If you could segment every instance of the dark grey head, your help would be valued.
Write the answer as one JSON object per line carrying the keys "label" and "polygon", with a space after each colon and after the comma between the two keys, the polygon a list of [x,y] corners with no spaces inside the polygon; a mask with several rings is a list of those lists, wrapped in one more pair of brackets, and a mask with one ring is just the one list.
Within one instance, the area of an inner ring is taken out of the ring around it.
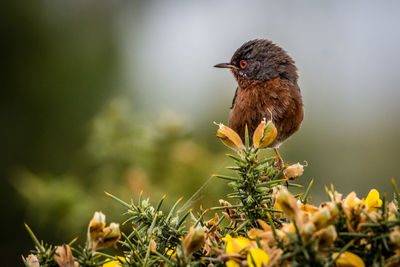
{"label": "dark grey head", "polygon": [[274,78],[279,77],[290,81],[296,83],[298,78],[297,69],[292,58],[281,48],[268,40],[260,39],[252,40],[245,43],[235,52],[230,62],[215,65],[215,67],[224,68],[230,68],[237,79],[245,78],[263,81],[267,81]]}

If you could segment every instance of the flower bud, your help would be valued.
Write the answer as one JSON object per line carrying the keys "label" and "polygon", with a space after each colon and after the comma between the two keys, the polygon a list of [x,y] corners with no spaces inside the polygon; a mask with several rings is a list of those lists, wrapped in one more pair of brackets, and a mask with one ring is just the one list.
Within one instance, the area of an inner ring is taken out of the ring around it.
{"label": "flower bud", "polygon": [[220,127],[218,128],[216,136],[221,139],[221,140],[224,144],[230,148],[231,148],[240,152],[244,146],[242,141],[239,135],[232,129],[220,123],[221,124],[216,124]]}
{"label": "flower bud", "polygon": [[203,245],[205,241],[205,237],[203,229],[200,227],[195,228],[192,226],[189,231],[184,240],[184,251],[186,256],[187,256],[200,249]]}
{"label": "flower bud", "polygon": [[304,170],[303,165],[302,165],[298,163],[291,165],[286,168],[283,173],[286,178],[289,179],[294,179],[302,175]]}
{"label": "flower bud", "polygon": [[275,126],[270,119],[267,123],[265,117],[264,119],[257,127],[253,135],[253,143],[254,147],[259,148],[265,148],[269,146],[275,139],[277,135],[277,130]]}

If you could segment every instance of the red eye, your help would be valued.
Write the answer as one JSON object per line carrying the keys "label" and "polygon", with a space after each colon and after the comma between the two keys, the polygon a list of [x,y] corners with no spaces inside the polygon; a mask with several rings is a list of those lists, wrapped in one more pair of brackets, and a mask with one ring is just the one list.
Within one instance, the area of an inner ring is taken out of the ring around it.
{"label": "red eye", "polygon": [[242,69],[245,69],[246,68],[248,64],[246,60],[241,60],[239,64]]}

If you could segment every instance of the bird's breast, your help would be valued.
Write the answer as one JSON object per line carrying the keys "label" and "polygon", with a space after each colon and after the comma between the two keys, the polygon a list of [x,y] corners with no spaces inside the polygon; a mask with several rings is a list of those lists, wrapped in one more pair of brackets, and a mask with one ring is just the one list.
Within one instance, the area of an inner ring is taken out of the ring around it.
{"label": "bird's breast", "polygon": [[279,78],[276,78],[266,82],[254,81],[248,81],[247,84],[240,84],[238,90],[235,102],[229,118],[229,126],[237,132],[243,139],[246,123],[248,127],[250,136],[251,136],[258,124],[265,118],[268,120],[272,119],[278,130],[277,142],[287,138],[296,131],[299,127],[303,118],[303,111],[300,91],[297,85]]}

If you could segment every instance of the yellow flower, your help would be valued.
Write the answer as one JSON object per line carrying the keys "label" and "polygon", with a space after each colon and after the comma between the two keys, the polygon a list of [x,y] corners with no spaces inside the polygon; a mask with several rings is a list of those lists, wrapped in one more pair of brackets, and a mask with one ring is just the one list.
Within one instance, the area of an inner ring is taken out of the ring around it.
{"label": "yellow flower", "polygon": [[105,248],[116,244],[119,239],[120,239],[121,235],[118,223],[111,223],[108,227],[104,228],[103,231],[104,236],[98,240],[98,241],[95,247],[96,249],[99,248]]}
{"label": "yellow flower", "polygon": [[175,258],[176,257],[176,253],[175,249],[167,249],[166,247],[166,254],[172,258]]}
{"label": "yellow flower", "polygon": [[237,262],[233,260],[230,260],[225,263],[226,265],[226,267],[238,267],[240,266],[238,262],[237,264]]}
{"label": "yellow flower", "polygon": [[249,245],[251,241],[248,239],[241,236],[239,236],[236,238],[231,237],[228,233],[222,240],[226,242],[226,253],[231,254],[233,254],[238,253]]}
{"label": "yellow flower", "polygon": [[362,205],[363,207],[368,213],[376,211],[382,204],[382,200],[380,198],[379,193],[376,189],[372,189],[367,196],[367,198],[362,200]]}
{"label": "yellow flower", "polygon": [[231,148],[240,152],[241,150],[244,146],[242,141],[238,134],[235,131],[221,123],[220,124],[216,124],[220,127],[218,128],[216,136],[221,139],[222,142],[227,146]]}
{"label": "yellow flower", "polygon": [[[250,240],[240,236],[236,238],[231,237],[228,233],[224,238],[221,239],[226,242],[226,253],[229,254],[234,254],[238,253],[242,250],[247,247],[247,246],[250,242]],[[226,262],[226,266],[229,267],[239,267],[240,265],[235,260],[231,259]]]}
{"label": "yellow flower", "polygon": [[102,265],[104,267],[121,267],[121,265],[119,261],[113,260],[114,261],[109,261]]}
{"label": "yellow flower", "polygon": [[[226,253],[229,254],[235,254],[240,252],[246,248],[250,243],[250,240],[246,238],[240,236],[236,238],[231,237],[228,233],[225,237],[221,239],[226,242]],[[238,267],[240,266],[235,260],[231,259],[226,262],[226,266],[229,267]]]}
{"label": "yellow flower", "polygon": [[89,241],[92,242],[102,236],[103,232],[103,228],[105,227],[106,223],[105,215],[101,212],[95,212],[95,213],[89,224],[88,229],[88,233]]}
{"label": "yellow flower", "polygon": [[[340,255],[340,257],[336,260],[335,265],[337,267],[365,267],[365,265],[363,261],[360,257],[353,253],[345,251],[345,252]],[[338,254],[339,253],[333,253],[332,257],[335,258]]]}
{"label": "yellow flower", "polygon": [[269,257],[267,253],[263,250],[259,248],[252,248],[254,249],[250,249],[247,255],[247,262],[249,266],[250,267],[261,267],[269,262]]}
{"label": "yellow flower", "polygon": [[257,127],[253,135],[253,143],[254,147],[259,148],[265,148],[272,143],[275,139],[277,135],[277,130],[274,124],[270,121],[266,122],[265,117],[264,119]]}
{"label": "yellow flower", "polygon": [[226,262],[226,266],[229,267],[239,267],[240,265],[236,262],[233,260],[229,260]]}
{"label": "yellow flower", "polygon": [[116,260],[108,261],[104,264],[103,263],[102,267],[120,267],[122,266],[120,262],[121,261],[125,261],[127,260],[123,257],[119,256],[115,257],[120,260]]}
{"label": "yellow flower", "polygon": [[[101,223],[95,218],[98,214],[94,216],[89,225],[88,236],[89,234],[90,249],[95,250],[105,248],[116,244],[119,239],[120,239],[121,235],[119,227],[119,224],[115,223],[111,223],[108,227],[104,227],[105,225],[105,214],[100,213]],[[103,228],[99,228],[102,226]]]}
{"label": "yellow flower", "polygon": [[[241,236],[239,236],[236,238],[231,237],[228,233],[225,237],[221,239],[226,242],[226,248],[225,252],[228,254],[236,254],[243,251],[247,248],[248,248],[251,243],[252,242],[248,239]],[[227,267],[240,267],[239,263],[234,260],[235,259],[230,259],[225,263]]]}

